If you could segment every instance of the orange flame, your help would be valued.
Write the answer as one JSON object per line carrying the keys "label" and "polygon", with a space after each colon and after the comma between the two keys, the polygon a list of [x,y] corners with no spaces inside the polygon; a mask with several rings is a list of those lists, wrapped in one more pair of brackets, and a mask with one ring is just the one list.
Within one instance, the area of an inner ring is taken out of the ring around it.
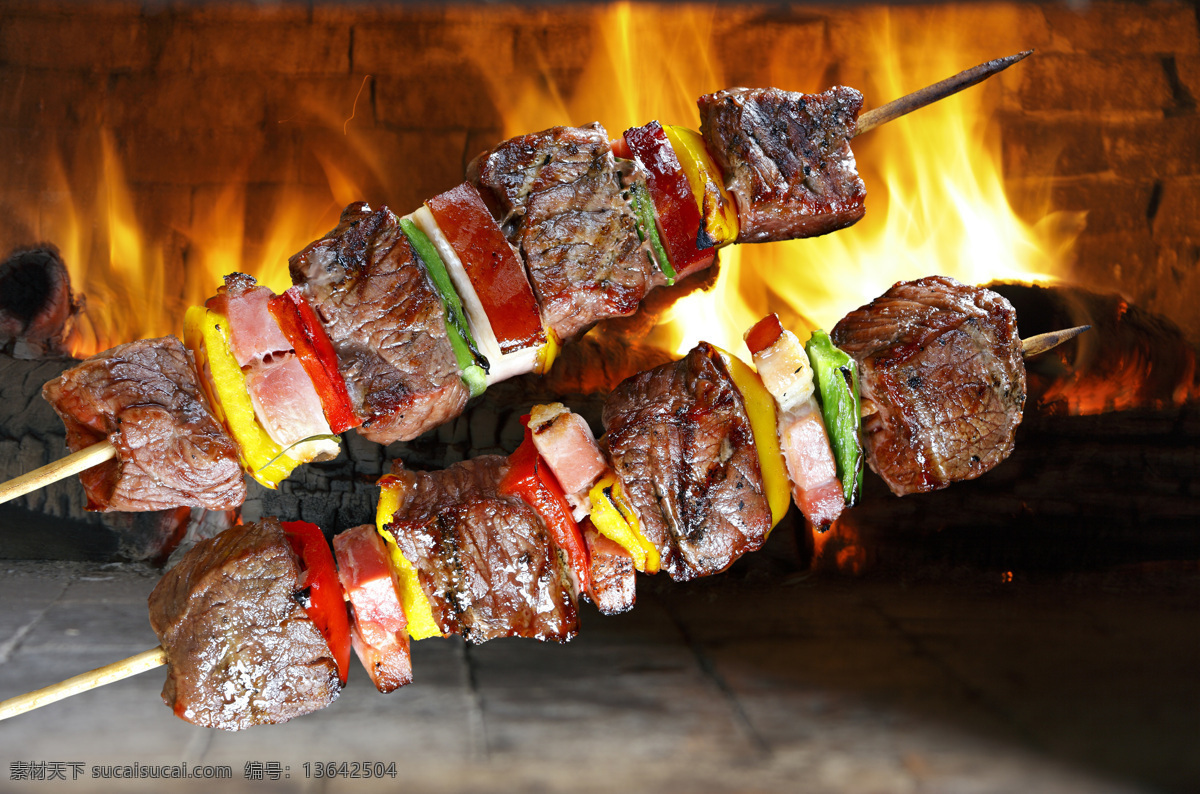
{"label": "orange flame", "polygon": [[855,514],[851,511],[844,513],[826,532],[818,532],[809,524],[807,528],[813,543],[811,565],[814,570],[834,572],[857,577],[870,569],[874,561],[870,547],[864,543],[860,535]]}
{"label": "orange flame", "polygon": [[[220,285],[225,274],[245,271],[278,292],[290,286],[287,258],[334,226],[341,207],[364,195],[357,182],[329,160],[317,154],[329,182],[328,192],[299,190],[289,185],[256,197],[257,206],[251,209],[247,177],[238,173],[223,175],[224,186],[213,191],[197,190],[192,197],[191,218],[176,219],[166,238],[154,239],[141,225],[134,191],[129,185],[110,130],[101,129],[96,140],[82,144],[66,165],[61,154],[50,162],[50,194],[55,199],[50,209],[29,220],[28,226],[58,247],[69,270],[75,292],[85,297],[84,310],[67,342],[71,353],[80,358],[133,339],[180,333],[180,320],[187,306],[204,302]],[[265,226],[252,232],[246,227],[251,218]],[[259,206],[269,209],[265,219],[253,218]],[[100,164],[93,175],[91,163]]]}

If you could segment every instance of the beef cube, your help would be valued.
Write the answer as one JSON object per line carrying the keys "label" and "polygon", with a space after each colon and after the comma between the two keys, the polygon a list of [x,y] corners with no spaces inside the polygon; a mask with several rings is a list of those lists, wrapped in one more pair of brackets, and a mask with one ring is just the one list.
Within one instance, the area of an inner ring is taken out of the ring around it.
{"label": "beef cube", "polygon": [[193,358],[178,338],[172,336],[124,344],[87,359],[43,386],[43,395],[66,425],[68,447],[74,452],[106,439],[116,448],[116,457],[80,473],[91,511],[139,511],[173,509],[182,506],[197,506],[212,510],[236,509],[245,500],[246,490],[236,445],[213,416],[201,392]]}
{"label": "beef cube", "polygon": [[757,452],[743,399],[714,347],[702,342],[682,359],[639,374],[620,383],[604,404],[603,419],[610,459],[627,498],[637,511],[643,533],[660,552],[663,569],[678,581],[723,571],[742,554],[760,548],[772,525]]}
{"label": "beef cube", "polygon": [[630,170],[623,177],[611,153],[606,131],[596,123],[580,128],[559,127],[511,139],[480,155],[470,166],[467,177],[479,189],[510,242],[520,250],[540,305],[543,319],[561,340],[570,340],[600,320],[633,314],[647,291],[666,282],[650,256],[648,244],[638,238],[636,219],[627,199],[625,180],[644,179]]}
{"label": "beef cube", "polygon": [[1026,389],[1025,372],[1014,309],[1005,298],[987,289],[962,284],[945,277],[936,276],[897,284],[876,300],[848,314],[833,328],[833,342],[858,361],[861,397],[876,410],[863,421],[863,437],[870,465],[896,495],[937,490],[957,481],[976,478],[1005,459],[1013,449],[1016,429],[1022,418]]}
{"label": "beef cube", "polygon": [[347,206],[337,228],[290,259],[292,282],[305,286],[310,303],[317,312],[338,355],[339,367],[359,416],[365,420],[358,433],[380,444],[410,439],[461,414],[469,394],[459,375],[457,362],[445,328],[444,305],[400,226],[397,217],[386,207],[373,211],[364,202]]}
{"label": "beef cube", "polygon": [[320,630],[307,616],[300,591],[301,565],[280,524],[272,517],[259,523],[236,526],[196,545],[160,581],[149,597],[150,622],[168,656],[168,677],[161,696],[180,718],[204,727],[238,730],[261,724],[280,723],[327,706],[341,693],[336,662]]}
{"label": "beef cube", "polygon": [[577,632],[577,614],[563,565],[536,510],[517,497],[499,495],[497,488],[507,469],[505,457],[485,456],[455,464],[443,471],[419,472],[401,469],[392,471],[400,485],[400,506],[385,530],[392,535],[405,557],[413,563],[442,633],[460,633],[469,641],[477,643],[511,635],[564,642]]}
{"label": "beef cube", "polygon": [[700,97],[701,130],[710,152],[723,172],[726,184],[737,200],[739,223],[738,242],[767,242],[822,235],[852,225],[864,215],[865,186],[858,174],[848,139],[853,137],[863,98],[859,91],[837,85],[820,94],[803,94],[771,88],[755,89],[735,88]]}

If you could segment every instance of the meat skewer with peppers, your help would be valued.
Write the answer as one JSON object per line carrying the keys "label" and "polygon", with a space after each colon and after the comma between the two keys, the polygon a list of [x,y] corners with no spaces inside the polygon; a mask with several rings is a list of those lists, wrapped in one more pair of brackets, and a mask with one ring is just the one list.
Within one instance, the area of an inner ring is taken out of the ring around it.
{"label": "meat skewer with peppers", "polygon": [[[227,433],[238,463],[259,482],[272,488],[300,463],[336,455],[337,435],[352,428],[377,443],[407,440],[460,414],[469,398],[501,379],[550,367],[558,347],[604,319],[631,315],[650,290],[711,266],[720,247],[735,242],[762,242],[826,234],[859,220],[866,196],[849,143],[854,135],[894,115],[891,106],[909,110],[973,84],[1023,58],[1027,53],[983,65],[858,118],[863,96],[844,86],[809,95],[770,89],[730,89],[700,98],[701,132],[652,122],[611,141],[602,126],[558,127],[502,142],[470,163],[467,182],[435,197],[407,217],[359,203],[347,207],[337,228],[290,259],[293,287],[278,297],[243,274],[229,275],[220,295],[186,313],[184,338],[199,374],[181,388],[204,393],[212,417]],[[151,481],[171,482],[170,472],[144,468],[156,457],[168,471],[207,457],[223,473],[232,458],[215,447],[172,465],[159,447],[136,454],[124,424],[107,420],[105,402],[137,403],[135,395],[86,394],[81,379],[68,374],[45,393],[70,427],[69,446],[77,455],[0,487],[0,501],[101,463],[103,474],[85,477],[92,509],[148,510],[167,504],[233,508],[245,497],[237,486],[190,500],[187,488],[170,488],[143,502],[113,496],[131,491],[120,482],[123,471],[143,468]],[[101,353],[103,371],[125,355],[145,362],[175,356],[150,349],[173,347],[165,338]]]}
{"label": "meat skewer with peppers", "polygon": [[[409,641],[458,633],[473,644],[508,635],[566,642],[578,631],[576,599],[584,594],[606,614],[628,610],[635,603],[635,571],[665,571],[677,582],[717,573],[762,544],[794,500],[810,521],[821,526],[856,497],[864,452],[858,445],[859,387],[871,424],[863,435],[868,463],[899,493],[939,488],[981,475],[1008,456],[1025,401],[1023,355],[1032,345],[1018,339],[1013,308],[996,293],[933,277],[899,285],[850,315],[833,330],[855,353],[847,356],[818,331],[804,349],[771,315],[746,333],[759,373],[729,353],[702,342],[685,357],[622,381],[606,401],[600,440],[582,419],[559,404],[536,406],[527,418],[525,440],[512,455],[475,458],[441,471],[417,472],[398,466],[382,480],[376,527],[357,527],[334,537],[338,571],[320,530],[302,522],[280,525],[272,519],[231,530],[198,545],[159,584],[150,598],[151,622],[163,646],[96,675],[0,703],[3,718],[78,691],[78,687],[167,662],[171,666],[162,697],[178,716],[201,725],[231,729],[287,720],[332,702],[345,681],[351,645],[379,690],[389,692],[413,680]],[[839,504],[832,509],[824,492],[832,471]]]}

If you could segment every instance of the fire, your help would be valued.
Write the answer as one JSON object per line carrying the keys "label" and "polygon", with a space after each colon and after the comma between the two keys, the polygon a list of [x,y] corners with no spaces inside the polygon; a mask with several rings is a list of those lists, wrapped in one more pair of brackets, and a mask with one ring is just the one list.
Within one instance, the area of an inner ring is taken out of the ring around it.
{"label": "fire", "polygon": [[[290,286],[287,258],[334,226],[341,207],[362,195],[356,183],[333,165],[324,162],[330,193],[316,196],[289,188],[254,198],[269,211],[262,231],[246,229],[252,217],[248,180],[242,174],[227,174],[223,186],[211,192],[197,191],[192,198],[191,217],[176,219],[168,235],[156,238],[145,230],[111,132],[102,128],[95,141],[85,144],[65,161],[60,155],[50,165],[53,184],[48,192],[56,198],[51,210],[30,219],[28,225],[58,247],[70,272],[74,291],[85,296],[85,306],[68,342],[72,355],[83,357],[133,339],[181,333],[180,319],[188,306],[201,303],[214,294],[226,273],[245,271],[278,292]],[[100,164],[94,175],[89,174],[88,162]],[[89,176],[94,176],[95,187],[88,189]]]}
{"label": "fire", "polygon": [[851,511],[843,514],[826,532],[818,532],[810,527],[809,534],[812,543],[811,564],[814,570],[835,572],[850,576],[859,576],[871,568],[874,562],[872,550],[861,538],[855,514]]}

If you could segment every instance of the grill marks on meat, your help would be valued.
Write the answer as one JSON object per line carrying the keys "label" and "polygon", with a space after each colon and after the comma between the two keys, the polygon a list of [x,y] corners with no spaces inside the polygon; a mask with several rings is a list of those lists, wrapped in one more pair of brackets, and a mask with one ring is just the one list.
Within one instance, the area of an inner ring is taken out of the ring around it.
{"label": "grill marks on meat", "polygon": [[201,394],[192,356],[175,336],[123,344],[84,361],[43,386],[43,395],[66,425],[68,446],[73,452],[107,439],[117,449],[117,457],[84,471],[80,476],[88,499],[88,509],[110,511],[161,510],[193,505],[214,510],[234,509],[245,500],[246,490],[235,444],[211,414]]}
{"label": "grill marks on meat", "polygon": [[480,155],[469,167],[468,178],[485,198],[510,242],[521,251],[545,321],[562,340],[571,339],[602,319],[632,314],[649,289],[666,282],[649,257],[648,245],[638,238],[635,216],[622,192],[622,179],[611,152],[606,131],[598,122],[579,128],[558,127],[509,140]]}
{"label": "grill marks on meat", "polygon": [[277,520],[268,518],[259,523],[235,527],[196,545],[158,584],[149,598],[150,622],[169,658],[168,677],[162,693],[164,701],[180,718],[205,727],[238,730],[258,724],[280,723],[329,705],[341,691],[336,664],[322,634],[307,615],[297,595],[301,573],[300,564]]}
{"label": "grill marks on meat", "polygon": [[482,456],[435,472],[393,471],[400,484],[400,507],[384,530],[391,533],[405,557],[413,563],[443,633],[460,633],[473,644],[509,635],[566,642],[577,632],[577,613],[557,551],[553,548],[547,530],[534,509],[518,498],[499,495],[497,488],[507,468],[506,459],[499,456]]}
{"label": "grill marks on meat", "polygon": [[844,317],[831,333],[836,344],[859,362],[862,397],[878,406],[878,412],[864,419],[863,432],[870,466],[897,495],[936,490],[958,481],[976,478],[1004,460],[1012,452],[1016,428],[1021,421],[1026,391],[1025,371],[1013,307],[999,293],[938,276],[897,284],[879,298]]}
{"label": "grill marks on meat", "polygon": [[369,440],[384,444],[412,438],[459,415],[468,399],[445,328],[443,305],[403,232],[395,215],[386,207],[373,211],[364,202],[347,206],[337,228],[290,259],[292,281],[307,288],[309,300],[318,313],[338,355],[340,369],[359,414],[366,421],[357,431]]}
{"label": "grill marks on meat", "polygon": [[853,136],[863,97],[856,89],[838,86],[819,94],[802,94],[773,88],[725,90],[699,98],[701,132],[737,200],[739,219],[739,242],[766,242],[821,235],[852,225],[864,215],[865,186],[858,174],[848,139]]}
{"label": "grill marks on meat", "polygon": [[765,495],[759,461],[744,403],[722,361],[712,346],[702,342],[680,361],[669,363],[627,379],[614,390],[604,406],[603,420],[611,463],[640,519],[644,535],[659,549],[663,567],[676,581],[721,572],[744,553],[760,548],[771,527],[771,513]]}

